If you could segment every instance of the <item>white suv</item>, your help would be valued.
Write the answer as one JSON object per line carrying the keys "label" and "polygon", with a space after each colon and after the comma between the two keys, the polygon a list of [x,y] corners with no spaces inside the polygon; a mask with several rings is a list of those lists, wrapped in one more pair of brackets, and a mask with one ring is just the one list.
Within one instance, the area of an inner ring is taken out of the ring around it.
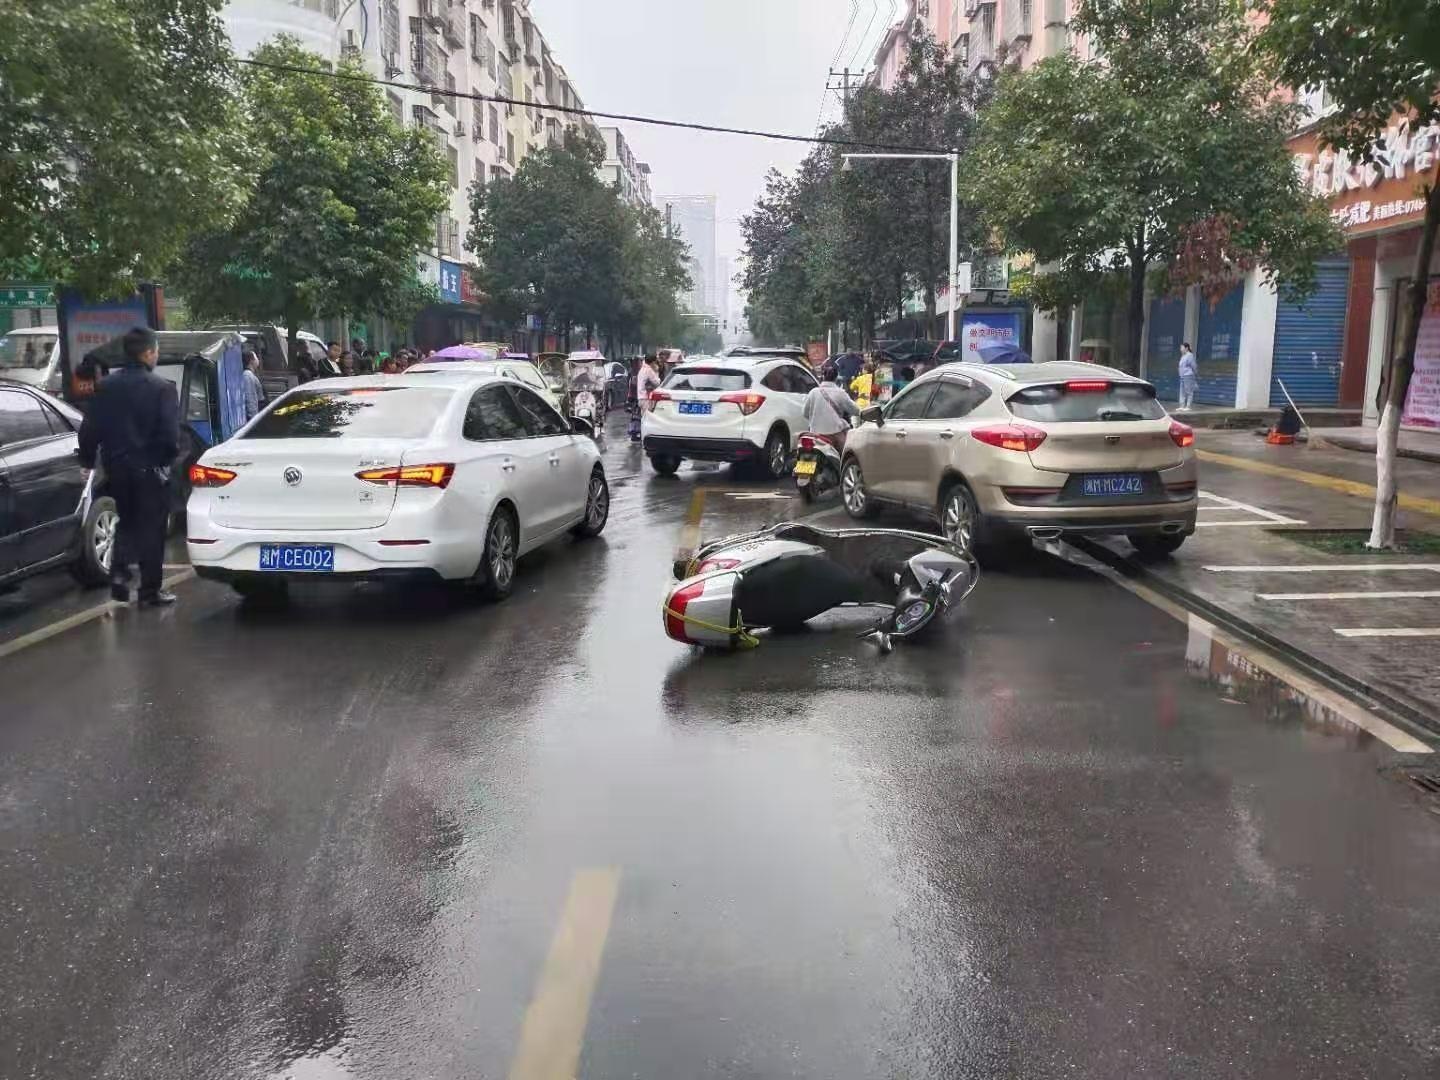
{"label": "white suv", "polygon": [[657,473],[674,474],[684,459],[745,463],[756,462],[774,479],[785,474],[791,453],[805,427],[803,408],[806,396],[818,383],[809,368],[787,356],[750,355],[687,361],[673,369],[643,405],[642,429],[643,447]]}

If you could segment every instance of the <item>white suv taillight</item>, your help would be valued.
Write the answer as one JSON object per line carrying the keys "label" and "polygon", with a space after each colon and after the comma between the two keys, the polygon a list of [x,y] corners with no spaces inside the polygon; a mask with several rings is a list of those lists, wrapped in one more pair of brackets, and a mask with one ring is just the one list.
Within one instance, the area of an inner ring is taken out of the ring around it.
{"label": "white suv taillight", "polygon": [[756,412],[764,403],[766,399],[765,395],[754,391],[728,393],[721,396],[720,401],[737,404],[742,414],[748,416]]}

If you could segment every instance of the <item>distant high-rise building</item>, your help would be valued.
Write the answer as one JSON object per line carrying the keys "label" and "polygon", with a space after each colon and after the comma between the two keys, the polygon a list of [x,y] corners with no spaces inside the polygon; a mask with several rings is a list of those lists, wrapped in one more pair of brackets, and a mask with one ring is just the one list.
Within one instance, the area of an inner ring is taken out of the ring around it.
{"label": "distant high-rise building", "polygon": [[658,199],[670,231],[689,246],[689,268],[693,287],[687,299],[690,311],[718,316],[720,307],[716,254],[716,196],[665,195]]}

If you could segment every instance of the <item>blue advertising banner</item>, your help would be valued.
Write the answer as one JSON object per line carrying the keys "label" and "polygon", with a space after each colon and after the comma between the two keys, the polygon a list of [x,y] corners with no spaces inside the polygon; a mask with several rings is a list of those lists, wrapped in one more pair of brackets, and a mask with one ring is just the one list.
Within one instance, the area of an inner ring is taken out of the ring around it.
{"label": "blue advertising banner", "polygon": [[441,258],[439,273],[439,289],[441,298],[444,302],[457,304],[461,302],[461,278],[464,271],[461,265]]}
{"label": "blue advertising banner", "polygon": [[123,300],[108,302],[87,302],[79,293],[64,289],[58,297],[57,316],[62,335],[62,359],[67,381],[64,396],[72,402],[88,397],[94,390],[93,379],[77,379],[75,373],[87,353],[138,326],[149,326],[149,319],[145,299],[139,295]]}
{"label": "blue advertising banner", "polygon": [[963,362],[980,364],[985,362],[978,350],[980,346],[989,343],[1006,343],[1020,345],[1021,311],[987,313],[967,313],[963,316],[961,329],[962,353],[961,358]]}

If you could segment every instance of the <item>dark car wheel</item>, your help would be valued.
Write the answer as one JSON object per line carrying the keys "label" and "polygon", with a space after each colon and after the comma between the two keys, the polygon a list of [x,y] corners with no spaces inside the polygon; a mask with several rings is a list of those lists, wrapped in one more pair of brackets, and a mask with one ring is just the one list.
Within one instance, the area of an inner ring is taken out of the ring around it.
{"label": "dark car wheel", "polygon": [[592,473],[589,483],[584,520],[571,531],[579,538],[593,538],[602,532],[608,520],[610,501],[607,479],[603,471],[597,467]]}
{"label": "dark car wheel", "polygon": [[841,479],[842,499],[847,512],[852,518],[863,519],[873,518],[877,512],[877,508],[869,497],[864,484],[863,473],[857,459],[851,458],[843,466]]}
{"label": "dark car wheel", "polygon": [[480,572],[483,579],[482,590],[489,599],[500,600],[510,595],[513,590],[518,554],[518,532],[513,513],[507,507],[495,511],[487,530],[485,547]]}
{"label": "dark car wheel", "polygon": [[1159,559],[1171,555],[1181,547],[1187,538],[1184,534],[1133,534],[1127,537],[1141,559]]}
{"label": "dark car wheel", "polygon": [[682,460],[678,455],[660,454],[650,455],[651,464],[656,473],[667,476],[675,474],[679,468]]}
{"label": "dark car wheel", "polygon": [[770,479],[778,479],[786,474],[789,455],[789,444],[787,435],[782,429],[776,428],[770,434],[765,444],[763,466],[766,476]]}
{"label": "dark car wheel", "polygon": [[113,499],[106,497],[93,498],[81,530],[79,555],[72,565],[72,573],[83,586],[97,586],[105,584],[109,579],[118,531],[118,516]]}
{"label": "dark car wheel", "polygon": [[947,489],[941,500],[939,516],[943,535],[964,550],[974,551],[982,533],[982,517],[972,493],[964,483],[956,481]]}

